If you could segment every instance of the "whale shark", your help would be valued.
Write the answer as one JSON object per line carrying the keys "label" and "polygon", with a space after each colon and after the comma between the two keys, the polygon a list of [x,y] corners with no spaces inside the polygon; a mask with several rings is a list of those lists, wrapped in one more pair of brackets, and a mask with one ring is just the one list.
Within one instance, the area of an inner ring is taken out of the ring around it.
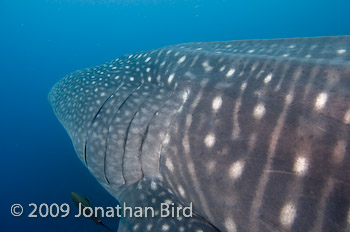
{"label": "whale shark", "polygon": [[350,36],[323,37],[186,43],[125,55],[99,66],[76,71],[64,77],[53,86],[48,97],[55,114],[69,135],[79,158],[101,185],[126,208],[118,231],[254,231],[350,231]]}

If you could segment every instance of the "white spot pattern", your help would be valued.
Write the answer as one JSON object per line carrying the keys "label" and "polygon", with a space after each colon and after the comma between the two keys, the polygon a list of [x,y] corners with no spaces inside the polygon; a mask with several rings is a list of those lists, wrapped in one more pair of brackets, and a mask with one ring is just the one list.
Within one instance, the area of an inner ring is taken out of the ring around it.
{"label": "white spot pattern", "polygon": [[177,63],[179,64],[183,63],[186,59],[186,56],[182,56],[178,61]]}
{"label": "white spot pattern", "polygon": [[205,72],[210,72],[213,68],[214,67],[210,66],[208,61],[206,61],[202,63],[203,69],[204,67]]}
{"label": "white spot pattern", "polygon": [[282,225],[288,228],[293,224],[296,214],[296,208],[294,204],[290,202],[287,202],[283,207],[281,211],[280,217],[280,221]]}
{"label": "white spot pattern", "polygon": [[230,217],[229,217],[225,219],[224,224],[227,231],[228,232],[236,232],[237,230],[236,225],[232,218]]}
{"label": "white spot pattern", "polygon": [[235,72],[235,69],[231,69],[227,72],[226,77],[228,78],[232,76]]}
{"label": "white spot pattern", "polygon": [[175,75],[173,72],[170,76],[169,74],[168,82],[170,85],[173,80]]}
{"label": "white spot pattern", "polygon": [[205,137],[204,142],[207,148],[212,148],[214,146],[215,142],[215,135],[212,133],[210,133]]}
{"label": "white spot pattern", "polygon": [[212,109],[215,111],[213,112],[217,112],[220,108],[222,105],[222,100],[221,96],[218,96],[214,98],[212,104]]}
{"label": "white spot pattern", "polygon": [[272,74],[271,73],[269,74],[265,77],[264,82],[266,84],[270,82],[272,78]]}
{"label": "white spot pattern", "polygon": [[324,107],[327,101],[328,95],[327,97],[327,93],[323,92],[321,93],[317,96],[317,97],[315,101],[315,110],[318,111],[322,110]]}
{"label": "white spot pattern", "polygon": [[306,172],[308,168],[308,161],[305,157],[301,156],[297,156],[294,163],[294,167],[293,169],[296,174],[300,176],[305,175]]}
{"label": "white spot pattern", "polygon": [[229,169],[229,176],[233,179],[237,179],[241,176],[245,165],[244,161],[237,161],[233,163]]}
{"label": "white spot pattern", "polygon": [[260,103],[259,103],[255,106],[254,110],[253,115],[256,119],[260,120],[265,114],[265,110],[266,112],[264,104]]}
{"label": "white spot pattern", "polygon": [[345,49],[340,49],[336,51],[338,52],[337,53],[340,55],[344,54],[346,51]]}

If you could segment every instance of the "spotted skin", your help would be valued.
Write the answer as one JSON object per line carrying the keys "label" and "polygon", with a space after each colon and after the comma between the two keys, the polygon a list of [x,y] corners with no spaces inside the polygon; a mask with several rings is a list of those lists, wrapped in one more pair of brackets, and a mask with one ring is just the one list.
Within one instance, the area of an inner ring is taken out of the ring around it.
{"label": "spotted skin", "polygon": [[148,206],[167,201],[183,207],[193,204],[194,216],[190,218],[125,218],[119,231],[321,231],[350,231],[350,36],[326,37],[196,43],[181,44],[124,56],[100,66],[75,72],[63,78],[51,90],[49,98],[55,113],[69,134],[79,157],[101,184],[120,201],[132,206]]}

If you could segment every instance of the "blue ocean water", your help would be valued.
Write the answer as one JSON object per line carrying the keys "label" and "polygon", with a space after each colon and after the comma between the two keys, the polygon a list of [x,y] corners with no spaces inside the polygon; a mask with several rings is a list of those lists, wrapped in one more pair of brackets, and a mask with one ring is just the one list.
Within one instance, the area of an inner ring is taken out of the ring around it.
{"label": "blue ocean water", "polygon": [[[68,136],[54,115],[47,100],[47,95],[52,85],[67,73],[83,68],[98,65],[124,54],[142,50],[147,50],[173,44],[198,41],[208,41],[292,37],[343,35],[350,34],[350,19],[349,14],[350,0],[300,0],[290,1],[272,0],[268,1],[250,0],[245,1],[225,0],[55,0],[0,0],[0,55],[1,147],[0,175],[2,180],[0,195],[0,231],[106,231],[91,220],[72,216],[77,212],[70,198],[70,194],[73,190],[87,197],[97,206],[113,206],[118,202],[102,188],[78,159]],[[71,207],[71,215],[65,218],[27,218],[33,208],[27,205],[31,203],[40,204],[69,203]],[[22,204],[24,208],[24,215],[17,217],[12,216],[10,211],[11,205],[16,203]],[[105,219],[104,223],[116,230],[118,221],[114,219]]]}

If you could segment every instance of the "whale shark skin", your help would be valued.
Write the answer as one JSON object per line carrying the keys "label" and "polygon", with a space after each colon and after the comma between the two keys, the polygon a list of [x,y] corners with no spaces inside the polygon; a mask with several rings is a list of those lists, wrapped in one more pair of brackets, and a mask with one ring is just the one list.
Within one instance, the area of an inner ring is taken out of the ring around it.
{"label": "whale shark skin", "polygon": [[[105,189],[121,202],[133,207],[150,206],[156,208],[154,217],[137,217],[130,215],[122,219],[119,231],[316,231],[350,231],[350,36],[193,43],[174,45],[154,50],[125,55],[103,65],[74,72],[66,76],[53,86],[49,96],[54,112],[70,136],[78,156]],[[193,206],[193,215],[189,217],[160,217],[159,205],[162,201],[177,207]]]}

